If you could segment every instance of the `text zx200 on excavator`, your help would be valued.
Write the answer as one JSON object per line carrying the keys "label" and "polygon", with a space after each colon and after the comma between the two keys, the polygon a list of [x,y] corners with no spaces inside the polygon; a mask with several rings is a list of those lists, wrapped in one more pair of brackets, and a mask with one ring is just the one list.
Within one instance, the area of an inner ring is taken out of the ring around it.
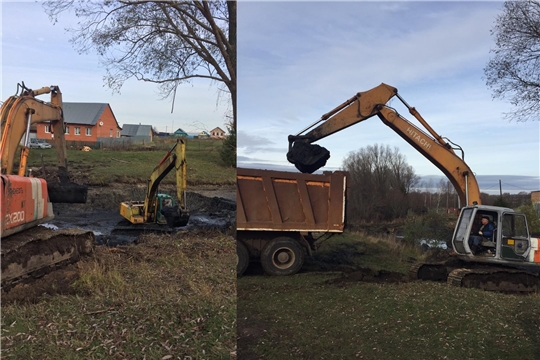
{"label": "text zx200 on excavator", "polygon": [[[187,184],[186,173],[187,165],[185,155],[185,143],[182,139],[178,139],[175,145],[168,152],[152,172],[148,181],[146,194],[143,201],[130,201],[122,202],[120,206],[120,214],[130,223],[118,226],[116,230],[130,230],[163,231],[167,229],[161,225],[167,224],[170,228],[181,227],[187,225],[190,215],[186,208],[186,190]],[[157,191],[160,183],[167,174],[175,168],[176,185],[178,204],[172,196],[165,194],[158,194]]]}
{"label": "text zx200 on excavator", "polygon": [[[508,208],[481,205],[480,190],[474,174],[463,159],[463,152],[460,147],[437,134],[422,117],[414,107],[410,107],[398,93],[397,89],[384,83],[372,89],[358,94],[328,113],[323,115],[321,119],[298,134],[289,136],[289,151],[286,158],[302,172],[311,173],[325,165],[330,156],[329,150],[312,143],[376,115],[388,126],[442,171],[454,186],[459,196],[460,202],[464,206],[461,210],[452,239],[452,245],[457,256],[447,261],[436,263],[417,263],[411,269],[411,278],[416,279],[446,281],[452,285],[507,292],[531,292],[540,290],[540,258],[539,239],[530,236],[526,217]],[[492,241],[482,240],[478,247],[483,251],[477,252],[470,244],[470,237],[477,235],[481,216],[488,217],[495,227]],[[392,97],[397,97],[426,130],[421,129],[398,114],[396,110],[386,105]],[[455,150],[461,150],[462,158],[456,155]]]}
{"label": "text zx200 on excavator", "polygon": [[[81,255],[92,252],[94,240],[94,233],[77,229],[54,230],[38,226],[54,218],[52,203],[86,203],[87,187],[70,182],[68,174],[62,105],[62,96],[58,86],[45,87],[35,90],[27,89],[23,83],[16,95],[9,97],[0,107],[1,127],[0,158],[1,162],[1,279],[2,289],[6,290],[15,283],[31,276],[38,276],[64,264],[77,261]],[[50,122],[58,158],[58,179],[48,183],[42,178],[27,177],[27,160],[29,153],[30,129],[32,124]],[[24,140],[20,153],[19,167],[16,175],[12,174],[16,152],[24,135]],[[51,93],[51,103],[40,101],[35,96]]]}

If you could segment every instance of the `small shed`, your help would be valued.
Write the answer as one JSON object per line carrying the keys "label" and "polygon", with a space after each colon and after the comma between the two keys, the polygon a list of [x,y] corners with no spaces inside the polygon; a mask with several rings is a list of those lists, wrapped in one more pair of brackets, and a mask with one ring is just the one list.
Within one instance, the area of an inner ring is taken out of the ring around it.
{"label": "small shed", "polygon": [[133,124],[124,124],[121,133],[121,137],[127,137],[132,138],[138,142],[139,141],[151,142],[153,139],[153,135],[154,133],[151,125]]}

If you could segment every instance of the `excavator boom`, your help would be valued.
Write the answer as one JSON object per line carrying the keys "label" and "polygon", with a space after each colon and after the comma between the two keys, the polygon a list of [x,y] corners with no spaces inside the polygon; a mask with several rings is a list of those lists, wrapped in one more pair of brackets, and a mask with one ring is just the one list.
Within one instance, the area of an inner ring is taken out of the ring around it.
{"label": "excavator boom", "polygon": [[[17,170],[17,176],[27,176],[27,159],[29,155],[29,149],[30,129],[32,125],[46,122],[50,123],[55,147],[57,153],[58,181],[54,183],[48,183],[49,200],[54,203],[85,203],[87,196],[87,187],[70,182],[68,174],[67,149],[64,135],[65,130],[62,106],[62,94],[58,86],[43,87],[37,90],[27,89],[23,83],[21,93],[10,97],[3,103],[0,109],[0,121],[1,135],[0,146],[1,174],[6,175],[12,175],[17,150],[24,136],[24,140],[20,152],[19,168]],[[49,103],[39,100],[35,96],[51,93],[51,99]]]}
{"label": "excavator boom", "polygon": [[[448,178],[454,186],[462,204],[472,205],[481,203],[479,186],[472,172],[464,160],[457,155],[448,140],[436,133],[422,117],[415,108],[409,106],[398,93],[397,89],[383,83],[373,89],[359,93],[328,113],[323,115],[319,121],[296,135],[289,135],[289,151],[286,158],[302,172],[311,173],[325,165],[331,154],[328,150],[312,143],[377,115],[382,121],[441,170]],[[412,115],[423,125],[424,130],[418,127],[398,114],[394,109],[386,105],[392,97],[397,97],[409,110]]]}

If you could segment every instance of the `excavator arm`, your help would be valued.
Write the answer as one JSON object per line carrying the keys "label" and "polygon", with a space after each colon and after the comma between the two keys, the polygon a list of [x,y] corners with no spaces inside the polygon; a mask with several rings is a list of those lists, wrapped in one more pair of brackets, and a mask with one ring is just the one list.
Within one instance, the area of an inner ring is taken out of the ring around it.
{"label": "excavator arm", "polygon": [[[29,154],[30,129],[33,124],[48,122],[50,123],[57,155],[58,175],[59,184],[48,184],[50,202],[82,203],[86,202],[87,192],[87,187],[70,182],[68,174],[67,149],[64,135],[65,131],[62,106],[62,94],[58,86],[45,87],[35,90],[28,89],[23,82],[20,94],[9,97],[2,105],[0,109],[0,128],[1,134],[0,145],[1,175],[12,175],[17,149],[24,136],[24,140],[20,153],[19,167],[17,171],[17,176],[27,176],[27,161]],[[36,96],[51,93],[50,103],[39,100]]]}
{"label": "excavator arm", "polygon": [[[120,203],[120,214],[132,224],[160,224],[164,221],[160,220],[161,214],[165,219],[167,224],[172,227],[178,227],[187,225],[190,215],[186,208],[187,168],[187,164],[185,154],[185,143],[182,139],[178,139],[175,145],[167,153],[157,166],[155,167],[148,180],[147,189],[144,201],[128,201]],[[174,206],[161,204],[161,196],[157,194],[160,182],[174,169],[175,171],[178,204]]]}
{"label": "excavator arm", "polygon": [[[1,170],[3,174],[11,174],[13,170],[15,156],[17,148],[24,135],[25,137],[18,172],[19,176],[26,176],[26,162],[28,155],[28,149],[30,126],[37,123],[50,122],[55,142],[55,146],[58,156],[58,166],[67,172],[67,163],[66,148],[64,136],[64,126],[62,110],[62,95],[57,85],[36,90],[24,89],[20,95],[12,96],[5,101],[0,111],[2,134],[0,146]],[[51,93],[51,103],[46,103],[36,98],[37,95]]]}
{"label": "excavator arm", "polygon": [[[328,113],[323,115],[320,120],[296,135],[289,135],[289,151],[286,158],[302,172],[311,173],[325,165],[330,155],[328,150],[312,143],[360,122],[364,121],[374,116],[378,116],[382,121],[442,171],[454,186],[463,205],[481,204],[480,195],[480,190],[475,177],[466,163],[456,154],[455,149],[461,149],[447,139],[442,137],[431,128],[414,107],[410,107],[399,95],[397,89],[383,83],[373,89],[359,93]],[[423,130],[401,116],[392,108],[386,105],[395,95],[408,109],[424,128]]]}
{"label": "excavator arm", "polygon": [[154,169],[148,181],[147,191],[144,204],[144,214],[145,218],[149,218],[156,210],[156,195],[160,183],[167,174],[173,169],[175,169],[177,196],[180,208],[184,209],[186,204],[185,197],[185,193],[187,186],[186,172],[187,166],[185,155],[185,142],[180,138],[173,147],[164,157],[158,165]]}

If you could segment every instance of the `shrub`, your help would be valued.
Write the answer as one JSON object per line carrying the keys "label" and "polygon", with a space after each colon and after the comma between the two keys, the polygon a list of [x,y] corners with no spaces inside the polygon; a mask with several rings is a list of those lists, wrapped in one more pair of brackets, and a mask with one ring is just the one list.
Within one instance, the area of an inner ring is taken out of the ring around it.
{"label": "shrub", "polygon": [[227,166],[231,166],[236,168],[236,158],[237,154],[236,147],[236,133],[234,127],[227,127],[230,135],[223,141],[222,148],[220,152],[221,159]]}
{"label": "shrub", "polygon": [[529,228],[529,230],[531,234],[535,234],[536,236],[540,235],[540,218],[538,213],[535,209],[531,202],[530,204],[520,206],[517,210],[519,212],[525,214]]}
{"label": "shrub", "polygon": [[441,214],[434,212],[428,212],[422,215],[417,215],[410,211],[407,215],[404,232],[405,240],[410,243],[417,243],[423,239],[430,243],[435,244],[441,241],[445,241],[448,245],[451,241],[451,238],[453,234],[453,227],[454,221],[449,221],[448,214]]}

